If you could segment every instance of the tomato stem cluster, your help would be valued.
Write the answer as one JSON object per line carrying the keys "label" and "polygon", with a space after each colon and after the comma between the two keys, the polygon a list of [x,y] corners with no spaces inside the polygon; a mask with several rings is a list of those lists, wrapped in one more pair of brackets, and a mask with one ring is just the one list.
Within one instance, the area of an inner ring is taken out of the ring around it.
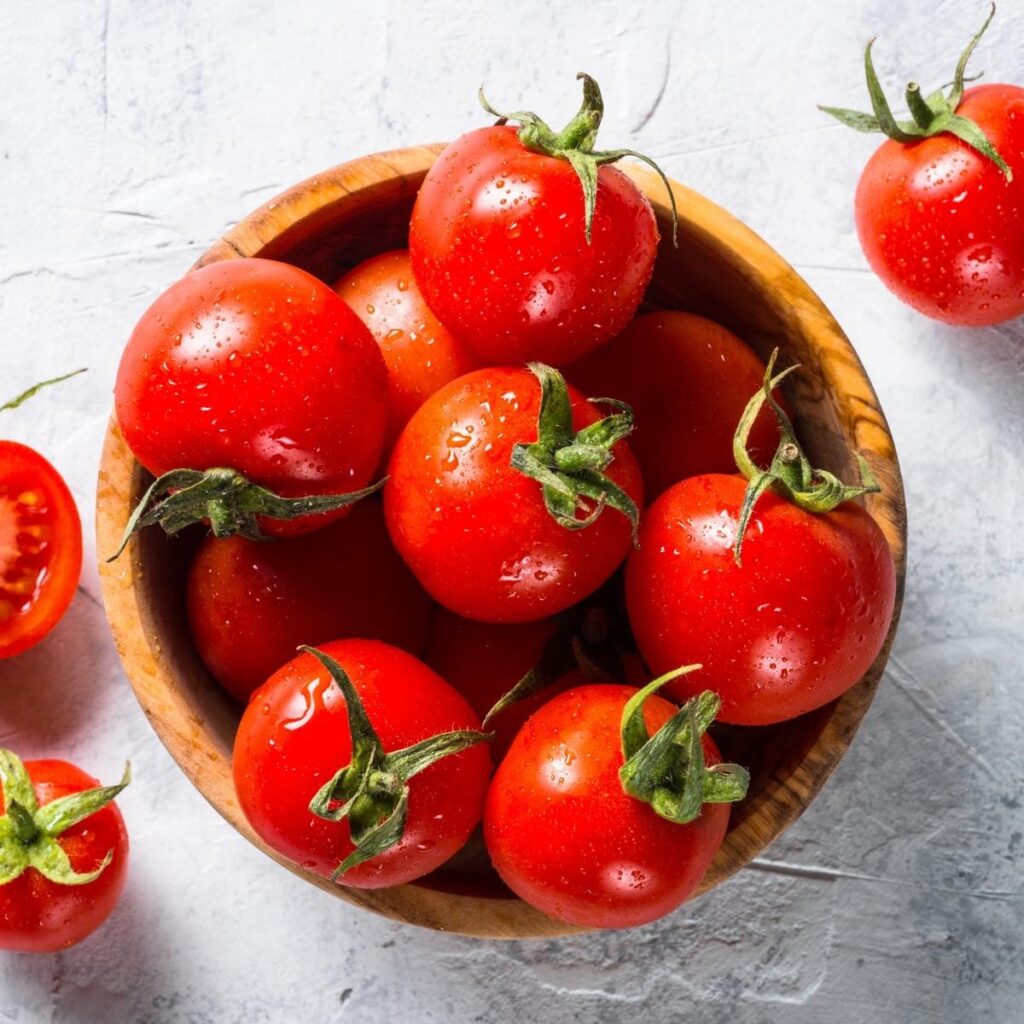
{"label": "tomato stem cluster", "polygon": [[584,199],[586,241],[590,245],[597,194],[599,167],[630,156],[647,164],[658,174],[665,185],[671,206],[673,225],[673,243],[677,244],[677,209],[675,196],[668,178],[653,159],[632,149],[595,151],[594,147],[604,111],[603,98],[597,82],[588,74],[581,72],[576,77],[583,82],[583,99],[579,111],[561,132],[556,133],[535,113],[527,111],[502,113],[494,109],[487,100],[481,87],[478,99],[485,110],[498,118],[498,125],[514,120],[520,124],[519,141],[529,150],[569,162],[581,182]]}
{"label": "tomato stem cluster", "polygon": [[234,469],[221,467],[207,470],[177,469],[162,475],[152,483],[134,509],[127,523],[118,548],[106,561],[114,561],[123,551],[131,537],[137,530],[157,524],[170,536],[197,522],[208,521],[214,536],[223,537],[237,534],[252,540],[267,539],[259,525],[259,516],[277,520],[290,520],[312,514],[325,513],[349,506],[381,489],[384,479],[364,489],[347,493],[286,498],[256,484]]}
{"label": "tomato stem cluster", "polygon": [[738,802],[745,797],[749,783],[749,773],[738,764],[726,763],[707,766],[704,759],[702,737],[718,713],[721,701],[717,694],[706,690],[688,701],[653,736],[649,734],[643,717],[643,706],[648,697],[669,681],[699,669],[701,665],[689,665],[674,670],[654,680],[635,694],[624,707],[621,722],[621,743],[624,762],[619,774],[623,789],[628,795],[648,803],[659,816],[678,824],[685,824],[697,818],[704,804]]}
{"label": "tomato stem cluster", "polygon": [[972,79],[965,78],[966,66],[979,41],[993,19],[996,10],[994,2],[987,19],[962,53],[956,67],[951,89],[947,96],[941,88],[926,97],[922,96],[918,83],[912,82],[906,87],[905,96],[912,121],[897,121],[881,86],[872,59],[873,39],[868,42],[864,57],[867,86],[873,109],[873,115],[842,108],[823,106],[818,107],[847,126],[862,132],[882,132],[898,142],[909,143],[944,133],[956,136],[997,165],[1008,183],[1013,179],[1012,170],[975,121],[955,113],[963,98],[965,82]]}
{"label": "tomato stem cluster", "polygon": [[[772,393],[799,365],[794,365],[773,376],[778,353],[777,349],[772,353],[765,371],[762,387],[748,402],[734,436],[733,449],[737,467],[749,482],[740,512],[734,549],[735,564],[742,565],[742,548],[747,527],[758,499],[769,489],[806,511],[817,514],[827,513],[846,502],[868,493],[878,493],[881,488],[866,460],[858,454],[857,458],[861,479],[860,485],[846,485],[832,473],[812,467],[797,439],[791,422]],[[747,449],[750,431],[764,404],[768,404],[779,424],[780,442],[769,468],[764,470],[754,462]]]}
{"label": "tomato stem cluster", "polygon": [[603,472],[614,460],[612,447],[632,432],[634,425],[633,411],[627,404],[613,399],[591,398],[592,402],[611,406],[616,412],[577,432],[573,430],[571,402],[565,380],[556,369],[541,363],[529,363],[529,369],[539,380],[542,392],[537,424],[538,438],[534,443],[518,443],[513,447],[511,466],[541,484],[546,509],[560,526],[575,531],[591,526],[609,506],[629,518],[635,542],[639,521],[639,510],[632,498]]}
{"label": "tomato stem cluster", "polygon": [[332,880],[336,880],[348,870],[388,850],[400,841],[404,832],[408,809],[409,791],[408,780],[437,761],[491,739],[491,734],[470,730],[456,730],[439,734],[397,751],[386,752],[347,673],[335,659],[313,647],[301,646],[300,650],[312,655],[324,666],[345,698],[351,741],[351,761],[318,790],[308,805],[310,812],[323,819],[336,822],[347,819],[354,849],[333,872]]}
{"label": "tomato stem cluster", "polygon": [[22,760],[9,750],[0,749],[0,783],[7,812],[0,819],[0,886],[13,881],[31,867],[53,883],[64,885],[84,885],[95,881],[110,863],[114,851],[109,851],[98,866],[90,872],[75,872],[67,855],[57,840],[66,830],[100,810],[116,798],[131,780],[130,764],[126,764],[122,780],[116,786],[100,787],[71,794],[39,807],[33,785]]}

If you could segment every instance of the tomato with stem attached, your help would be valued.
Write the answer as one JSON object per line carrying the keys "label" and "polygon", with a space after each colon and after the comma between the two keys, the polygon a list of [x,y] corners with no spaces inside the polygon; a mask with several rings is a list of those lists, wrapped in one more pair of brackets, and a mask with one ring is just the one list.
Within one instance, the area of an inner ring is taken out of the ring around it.
{"label": "tomato with stem attached", "polygon": [[227,259],[193,271],[166,290],[143,315],[124,350],[115,385],[116,416],[124,439],[140,463],[158,478],[137,507],[124,538],[141,526],[159,524],[171,534],[196,521],[207,521],[216,535],[290,535],[323,527],[364,494],[381,455],[387,416],[387,373],[381,353],[363,324],[330,287],[299,268],[269,259]]}
{"label": "tomato with stem attached", "polygon": [[[431,310],[487,364],[537,361],[560,366],[595,348],[618,332],[636,311],[653,271],[659,234],[651,206],[637,186],[611,163],[627,155],[653,162],[630,150],[596,151],[594,147],[603,112],[601,93],[593,79],[583,73],[584,99],[579,113],[561,133],[556,133],[533,113],[496,114],[500,124],[468,133],[444,149],[422,183],[412,214],[409,247],[414,274]],[[520,123],[519,130],[505,125],[506,118]]]}
{"label": "tomato with stem attached", "polygon": [[[496,772],[488,793],[484,819],[485,842],[498,874],[519,897],[550,916],[575,925],[597,928],[622,928],[648,923],[674,910],[697,888],[722,842],[728,826],[729,803],[744,798],[748,775],[739,765],[723,764],[716,745],[705,733],[717,709],[717,697],[706,691],[682,709],[654,693],[666,681],[663,677],[641,690],[619,684],[596,684],[577,688],[552,699],[526,721]],[[671,675],[689,672],[691,665]]]}
{"label": "tomato with stem attached", "polygon": [[[834,475],[812,468],[797,443],[787,417],[771,395],[789,370],[772,379],[773,355],[762,391],[750,401],[737,432],[736,453],[742,475],[707,474],[677,483],[646,510],[638,547],[626,567],[627,609],[640,652],[653,672],[665,671],[688,657],[703,664],[700,682],[721,695],[721,720],[740,725],[766,725],[804,714],[835,699],[861,679],[883,647],[893,613],[896,590],[895,567],[886,539],[870,514],[852,499],[880,488],[861,459],[862,486],[845,486]],[[778,418],[782,442],[769,470],[761,470],[743,449],[748,430],[762,403],[770,406]],[[681,678],[669,684],[665,691],[677,700],[692,696],[691,679]]]}
{"label": "tomato with stem attached", "polygon": [[866,132],[880,131],[890,136],[869,159],[856,191],[856,222],[861,244],[871,266],[892,293],[925,315],[953,324],[990,326],[1024,315],[1024,88],[1010,84],[989,84],[965,89],[967,61],[994,14],[994,5],[988,19],[961,56],[949,94],[938,91],[924,98],[916,82],[907,86],[906,98],[913,120],[895,120],[875,72],[869,43],[864,57],[873,114],[828,107],[821,108],[848,126]]}
{"label": "tomato with stem attached", "polygon": [[479,717],[450,685],[408,653],[374,640],[343,640],[308,649],[275,673],[253,696],[242,717],[235,741],[233,761],[235,785],[241,807],[254,830],[268,845],[307,870],[356,888],[373,888],[402,884],[431,872],[459,850],[479,822],[491,765]]}
{"label": "tomato with stem attached", "polygon": [[490,622],[520,622],[549,617],[581,601],[609,578],[629,552],[642,498],[642,482],[634,459],[624,439],[632,428],[632,413],[619,402],[605,418],[551,367],[532,363],[530,369],[494,368],[476,371],[456,380],[432,396],[412,418],[394,448],[384,491],[385,513],[393,544],[434,599],[461,616]]}
{"label": "tomato with stem attached", "polygon": [[408,250],[393,250],[369,258],[344,275],[335,285],[335,290],[368,328],[379,346],[388,370],[389,416],[385,449],[388,454],[406,422],[425,400],[443,385],[476,368],[478,363],[464,344],[437,319],[421,294],[411,270]]}
{"label": "tomato with stem attached", "polygon": [[379,501],[371,498],[357,504],[345,518],[311,534],[270,543],[254,541],[242,537],[206,538],[196,554],[187,582],[187,606],[193,639],[209,671],[235,698],[243,702],[277,669],[292,659],[299,644],[349,638],[382,640],[418,656],[424,647],[433,604],[391,546]]}
{"label": "tomato with stem attached", "polygon": [[22,761],[9,750],[0,750],[0,949],[28,952],[55,952],[76,944],[96,930],[111,914],[123,889],[127,870],[128,836],[123,819],[113,799],[129,784],[129,769],[117,786],[104,787],[76,766],[59,760]]}

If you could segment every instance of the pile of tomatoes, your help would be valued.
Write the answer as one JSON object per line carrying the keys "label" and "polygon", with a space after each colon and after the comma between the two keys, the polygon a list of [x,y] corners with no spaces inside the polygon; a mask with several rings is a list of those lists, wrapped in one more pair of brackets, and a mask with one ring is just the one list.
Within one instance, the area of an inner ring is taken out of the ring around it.
{"label": "pile of tomatoes", "polygon": [[783,378],[726,328],[682,311],[637,313],[655,265],[659,231],[648,200],[595,144],[602,100],[595,82],[584,75],[584,102],[577,117],[559,134],[531,113],[464,135],[441,153],[419,190],[406,249],[375,255],[330,286],[296,267],[264,259],[238,259],[202,266],[175,284],[146,312],[127,345],[116,383],[116,414],[124,440],[156,479],[128,526],[208,524],[187,579],[188,612],[196,645],[211,673],[244,708],[233,752],[238,802],[260,837],[295,863],[348,886],[379,887],[414,881],[443,865],[481,825],[488,856],[509,888],[539,909],[566,922],[604,928],[640,924],[670,911],[695,889],[723,840],[731,803],[744,797],[747,773],[723,761],[707,730],[714,718],[741,725],[776,723],[830,702],[862,677],[882,646],[894,604],[894,568],[882,533],[854,498],[875,485],[848,487],[808,466],[776,391]]}

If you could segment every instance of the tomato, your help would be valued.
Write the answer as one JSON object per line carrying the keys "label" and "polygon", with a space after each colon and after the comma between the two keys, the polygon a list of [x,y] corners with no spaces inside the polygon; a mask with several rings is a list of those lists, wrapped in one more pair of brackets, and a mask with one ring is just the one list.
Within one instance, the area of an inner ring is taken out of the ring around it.
{"label": "tomato", "polygon": [[915,84],[907,87],[907,104],[913,120],[897,123],[875,74],[869,42],[865,62],[874,116],[830,107],[821,108],[845,124],[861,131],[881,131],[889,136],[870,159],[861,176],[856,193],[856,221],[861,244],[872,269],[897,297],[930,317],[953,324],[974,325],[997,324],[1024,315],[1024,88],[1008,84],[988,84],[964,90],[965,72],[971,54],[995,14],[994,4],[987,20],[960,57],[948,95],[940,90],[923,99]]}
{"label": "tomato", "polygon": [[[707,472],[731,472],[734,468],[732,440],[735,427],[751,394],[759,388],[765,367],[755,353],[729,330],[697,315],[672,310],[638,316],[614,340],[567,369],[567,376],[587,395],[621,398],[633,407],[638,422],[629,442],[642,471],[649,501],[683,478]],[[772,454],[778,442],[778,427],[767,409],[756,419],[749,444],[755,457]]]}
{"label": "tomato", "polygon": [[[626,793],[619,776],[625,760],[620,735],[623,710],[638,691],[620,684],[598,684],[576,688],[555,698],[529,718],[496,771],[487,798],[484,819],[485,842],[495,867],[506,884],[527,903],[560,920],[587,927],[620,928],[651,922],[674,909],[690,896],[705,874],[726,833],[730,811],[725,803],[705,804],[694,819],[683,825],[660,816],[649,803]],[[656,732],[672,720],[679,709],[659,696],[648,696],[641,710],[648,732]],[[715,766],[722,761],[713,741],[705,735],[700,739],[705,766]]]}
{"label": "tomato", "polygon": [[334,638],[379,639],[419,655],[425,644],[432,603],[391,546],[379,502],[369,499],[355,506],[346,518],[312,534],[274,543],[254,542],[242,537],[207,538],[199,549],[189,575],[187,591],[189,620],[196,645],[212,675],[238,700],[243,701],[278,668],[293,658],[299,643],[321,643]]}
{"label": "tomato", "polygon": [[[168,488],[179,492],[165,502],[164,522],[178,529],[182,503],[192,520],[208,519],[215,533],[257,532],[251,502],[259,497],[257,513],[269,510],[265,496],[242,486],[248,481],[290,499],[356,491],[368,483],[380,457],[387,414],[387,372],[379,350],[363,324],[328,286],[296,267],[264,259],[238,259],[214,263],[190,273],[166,290],[143,315],[124,351],[115,388],[116,414],[123,437],[141,464],[158,478],[180,467],[199,472],[227,466],[246,480],[167,481]],[[337,511],[280,521],[293,512],[272,508],[258,523],[267,533],[288,534],[319,528],[342,513]]]}
{"label": "tomato", "polygon": [[52,630],[68,608],[78,586],[82,561],[81,523],[72,495],[56,469],[35,450],[12,441],[0,440],[0,658],[12,657],[37,643]]}
{"label": "tomato", "polygon": [[902,300],[930,317],[953,324],[976,325],[996,324],[1024,315],[1024,87],[991,84],[970,88],[957,113],[976,122],[1016,173],[1009,183],[996,164],[953,135],[939,135],[909,145],[888,139],[869,160],[856,192],[856,223],[866,258],[886,286]]}
{"label": "tomato", "polygon": [[[559,633],[560,623],[554,619],[507,625],[495,625],[461,618],[440,607],[433,617],[424,661],[464,695],[481,719],[530,671],[541,663],[546,646]],[[503,709],[487,726],[496,734],[491,742],[492,755],[496,763],[501,760],[519,729],[529,716],[557,693],[585,681],[578,673],[569,673],[549,686]]]}
{"label": "tomato", "polygon": [[[5,815],[0,820],[0,949],[30,952],[54,952],[78,943],[97,929],[110,916],[124,887],[129,843],[124,821],[115,803],[109,802],[127,785],[127,776],[119,786],[98,790],[98,782],[75,765],[56,760],[21,761],[8,751],[0,751],[0,791]],[[15,800],[22,809],[22,820],[16,823],[11,809]],[[62,801],[63,821],[57,817],[57,801]]]}
{"label": "tomato", "polygon": [[[480,819],[490,766],[486,745],[478,743],[438,760],[409,778],[387,772],[390,762],[384,757],[449,730],[479,730],[480,719],[453,688],[410,654],[373,640],[345,640],[325,644],[319,649],[342,667],[379,742],[380,771],[373,770],[365,791],[379,801],[369,808],[372,825],[393,809],[404,789],[407,799],[407,815],[401,836],[390,847],[344,871],[340,878],[345,885],[364,888],[396,885],[418,878],[442,864],[463,845]],[[327,820],[309,810],[314,798],[353,758],[351,707],[325,665],[305,652],[277,671],[253,696],[242,717],[234,746],[234,776],[239,802],[252,827],[269,846],[306,869],[329,878],[355,850],[349,819]]]}
{"label": "tomato", "polygon": [[[666,491],[644,514],[639,545],[626,566],[627,609],[641,654],[656,674],[688,661],[704,665],[698,682],[722,696],[721,720],[739,725],[763,725],[795,717],[834,700],[863,677],[883,646],[894,607],[896,582],[893,561],[881,530],[864,509],[849,501],[823,516],[809,513],[768,491],[758,500],[744,535],[742,565],[737,565],[734,554],[740,511],[748,483],[742,477],[712,474],[685,480]],[[678,700],[692,694],[695,681],[686,676],[668,684],[665,691]]]}
{"label": "tomato", "polygon": [[[612,508],[595,507],[595,470],[559,475],[560,483],[578,496],[589,489],[587,510],[597,516],[583,529],[584,509],[573,509],[573,498],[559,520],[549,504],[550,491],[526,470],[513,467],[511,459],[523,455],[523,445],[550,441],[543,457],[553,466],[559,444],[574,454],[573,434],[611,422],[616,416],[600,422],[600,413],[573,388],[568,388],[555,371],[534,364],[534,371],[497,367],[476,371],[453,382],[434,394],[411,419],[393,451],[384,492],[386,521],[396,548],[434,599],[463,617],[492,622],[521,622],[548,617],[577,603],[600,586],[622,562],[631,545],[630,515],[623,513],[632,502],[634,518],[642,499],[642,485],[635,459],[621,439],[601,450],[614,457],[600,478]],[[560,411],[557,429],[540,429],[539,419],[557,407]]]}
{"label": "tomato", "polygon": [[337,292],[367,326],[380,348],[388,370],[389,392],[389,417],[386,446],[387,452],[410,417],[426,399],[443,385],[477,367],[477,362],[466,347],[440,322],[427,305],[413,277],[407,250],[395,250],[374,256],[360,264],[339,280],[335,286]]}
{"label": "tomato", "polygon": [[[652,274],[659,234],[650,204],[630,178],[592,152],[600,115],[600,94],[592,80],[584,76],[588,96],[578,117],[558,137],[534,115],[510,115],[524,124],[520,130],[501,125],[471,131],[443,150],[422,184],[412,214],[409,245],[414,274],[431,310],[486,363],[515,363],[536,360],[559,366],[585,354],[617,333],[636,311]],[[583,178],[591,175],[596,195],[589,238]],[[565,156],[569,150],[589,169],[582,171]]]}

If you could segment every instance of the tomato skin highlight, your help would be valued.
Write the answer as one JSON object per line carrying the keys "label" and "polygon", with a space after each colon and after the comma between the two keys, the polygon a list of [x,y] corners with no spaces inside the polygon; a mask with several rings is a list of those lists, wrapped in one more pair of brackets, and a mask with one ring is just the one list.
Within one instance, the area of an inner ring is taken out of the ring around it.
{"label": "tomato skin highlight", "polygon": [[424,646],[433,605],[390,544],[380,503],[370,498],[356,504],[344,520],[307,535],[273,543],[254,542],[238,536],[220,539],[208,536],[198,550],[187,581],[187,605],[193,639],[211,674],[238,700],[244,702],[275,671],[294,657],[299,644],[315,645],[337,638],[377,639],[419,656]]}
{"label": "tomato skin highlight", "polygon": [[[530,905],[562,921],[591,928],[625,928],[654,921],[678,907],[699,885],[726,834],[730,811],[727,804],[705,805],[696,820],[682,826],[659,817],[649,805],[623,792],[618,774],[623,762],[620,734],[621,711],[637,690],[621,684],[596,684],[578,687],[554,698],[528,719],[497,770],[488,793],[484,819],[485,841],[496,870],[509,887]],[[678,708],[655,694],[644,703],[644,719],[651,734],[668,721]],[[702,737],[706,764],[718,764],[722,760],[711,738]]]}
{"label": "tomato skin highlight", "polygon": [[[636,426],[628,441],[642,470],[647,497],[650,502],[675,482],[702,473],[735,471],[732,443],[735,428],[751,395],[761,387],[765,366],[752,349],[725,327],[692,313],[661,311],[637,316],[615,339],[565,370],[568,377],[587,396],[616,398],[629,403],[636,415]],[[779,440],[778,428],[769,410],[763,410],[753,426],[748,446],[753,456],[769,463]]]}
{"label": "tomato skin highlight", "polygon": [[658,240],[655,217],[648,201],[626,175],[611,165],[600,166],[591,244],[585,238],[583,188],[568,161],[529,151],[519,141],[516,128],[501,126],[478,129],[463,135],[442,152],[424,180],[413,210],[410,229],[410,256],[415,277],[431,309],[480,359],[491,364],[538,360],[557,367],[583,355],[616,334],[636,311],[652,274]]}
{"label": "tomato skin highlight", "polygon": [[[174,468],[232,467],[254,482],[286,497],[352,492],[369,484],[381,454],[387,415],[387,374],[383,358],[364,325],[327,285],[296,267],[264,259],[223,260],[191,272],[166,290],[143,315],[126,346],[115,385],[116,414],[124,439],[138,460],[156,477]],[[265,520],[260,524],[270,534],[287,536],[318,528],[345,514],[340,510],[285,522]]]}
{"label": "tomato skin highlight", "polygon": [[343,276],[335,285],[336,292],[365,324],[379,346],[388,370],[389,392],[389,417],[385,449],[389,452],[406,422],[427,398],[445,384],[477,368],[478,363],[467,348],[434,315],[420,292],[412,273],[408,250],[393,250],[369,258]]}
{"label": "tomato skin highlight", "polygon": [[[236,736],[233,760],[235,785],[242,811],[265,843],[302,867],[328,878],[352,850],[348,821],[332,822],[314,816],[307,807],[317,790],[352,759],[345,699],[317,659],[304,652],[275,673],[253,696],[244,713]],[[491,764],[486,744],[479,744],[436,762],[409,780],[410,794],[405,834],[393,848],[345,872],[339,884],[360,888],[376,888],[409,882],[439,867],[463,845],[480,819]],[[451,729],[480,729],[480,720],[460,694],[421,662],[405,652],[373,640],[343,640],[321,645],[319,649],[337,660],[349,675],[386,750],[392,752]]]}
{"label": "tomato skin highlight", "polygon": [[758,501],[744,539],[742,568],[732,558],[739,512],[747,484],[741,476],[705,475],[681,482],[668,490],[648,510],[641,524],[639,549],[630,557],[626,572],[627,608],[638,646],[652,672],[658,675],[682,663],[701,663],[701,672],[666,683],[664,693],[681,702],[705,688],[717,692],[723,700],[719,720],[740,725],[765,725],[796,717],[834,700],[862,678],[882,648],[893,613],[896,586],[894,563],[882,532],[868,513],[851,501],[824,515],[812,515],[767,491]]}
{"label": "tomato skin highlight", "polygon": [[[96,880],[83,885],[63,885],[52,882],[31,868],[12,881],[0,886],[0,949],[25,952],[50,953],[65,949],[83,940],[103,924],[112,912],[123,890],[127,869],[129,842],[123,818],[115,803],[111,803],[65,831],[57,840],[68,856],[74,870],[82,873],[95,870],[109,851],[113,851],[113,858]],[[58,760],[25,761],[40,806],[68,795],[97,787],[99,782],[74,765]]]}
{"label": "tomato skin highlight", "polygon": [[0,439],[0,658],[12,657],[32,647],[50,633],[66,611],[77,589],[82,566],[82,540],[80,520],[72,494],[56,469],[36,451],[16,442]]}
{"label": "tomato skin highlight", "polygon": [[[412,418],[394,448],[384,491],[385,515],[393,543],[429,594],[457,615],[487,622],[521,622],[550,617],[580,601],[609,578],[632,547],[629,519],[609,508],[591,526],[575,531],[560,526],[545,509],[540,484],[509,465],[515,443],[536,441],[541,392],[536,378],[529,370],[497,367],[469,373],[436,392]],[[618,442],[607,475],[642,506],[642,484],[636,463],[626,443]],[[576,389],[569,388],[575,431],[600,419],[601,415]]]}
{"label": "tomato skin highlight", "polygon": [[975,122],[1014,171],[1013,181],[1008,183],[997,165],[956,137],[944,133],[908,145],[887,139],[872,156],[862,173],[856,195],[856,221],[861,244],[872,269],[895,295],[925,315],[947,323],[974,326],[998,324],[1024,314],[1024,87],[992,84],[968,88],[956,113]]}

